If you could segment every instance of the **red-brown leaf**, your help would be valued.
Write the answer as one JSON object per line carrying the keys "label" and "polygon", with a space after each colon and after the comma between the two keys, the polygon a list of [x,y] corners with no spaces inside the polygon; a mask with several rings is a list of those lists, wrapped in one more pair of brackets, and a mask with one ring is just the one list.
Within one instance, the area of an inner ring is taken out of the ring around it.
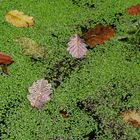
{"label": "red-brown leaf", "polygon": [[5,54],[1,52],[0,53],[0,66],[1,64],[6,65],[11,64],[13,61],[11,57],[11,56]]}
{"label": "red-brown leaf", "polygon": [[133,6],[132,6],[126,9],[127,14],[130,16],[131,16],[135,15],[140,14],[140,4],[138,4]]}
{"label": "red-brown leaf", "polygon": [[91,46],[91,48],[96,46],[97,44],[101,45],[102,44],[107,40],[111,38],[114,34],[115,33],[115,29],[111,26],[109,25],[105,25],[107,26],[100,24],[98,24],[93,28],[88,29],[88,31],[83,33],[83,37],[85,41],[85,43],[89,45],[90,48]]}

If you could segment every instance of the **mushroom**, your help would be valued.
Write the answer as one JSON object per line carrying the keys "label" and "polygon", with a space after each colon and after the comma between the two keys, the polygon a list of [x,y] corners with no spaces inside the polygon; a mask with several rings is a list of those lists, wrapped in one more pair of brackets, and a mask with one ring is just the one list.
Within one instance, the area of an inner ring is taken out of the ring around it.
{"label": "mushroom", "polygon": [[7,75],[8,75],[8,70],[7,66],[13,63],[14,62],[10,56],[5,54],[1,52],[0,53],[0,65],[2,68],[2,72]]}

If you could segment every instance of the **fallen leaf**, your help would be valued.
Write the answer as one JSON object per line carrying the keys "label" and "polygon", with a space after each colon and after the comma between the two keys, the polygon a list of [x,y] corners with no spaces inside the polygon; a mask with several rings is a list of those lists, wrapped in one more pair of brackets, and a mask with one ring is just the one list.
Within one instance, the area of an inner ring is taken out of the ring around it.
{"label": "fallen leaf", "polygon": [[50,96],[52,92],[51,85],[52,84],[49,84],[47,80],[42,79],[40,80],[36,80],[38,81],[34,82],[32,86],[28,88],[29,94],[28,93],[27,98],[30,102],[32,106],[37,108],[40,109],[46,101],[50,100]]}
{"label": "fallen leaf", "polygon": [[5,17],[7,22],[8,22],[17,27],[30,27],[34,25],[34,22],[33,17],[32,17],[25,15],[24,14],[24,13],[17,10],[11,10],[13,11],[8,11],[10,12],[6,13]]}
{"label": "fallen leaf", "polygon": [[123,120],[127,123],[128,123],[134,127],[134,128],[138,128],[140,124],[140,116],[138,112],[134,110],[126,110],[120,113],[120,114],[123,118]]}
{"label": "fallen leaf", "polygon": [[2,70],[4,74],[8,74],[7,64],[8,65],[10,64],[13,63],[12,57],[8,55],[1,52],[0,53],[0,65],[2,68]]}
{"label": "fallen leaf", "polygon": [[22,46],[23,53],[22,51],[23,54],[31,57],[35,59],[37,59],[41,58],[41,60],[44,56],[45,50],[43,47],[39,46],[39,44],[38,44],[33,40],[29,38],[25,37],[22,37],[15,39],[15,42]]}
{"label": "fallen leaf", "polygon": [[132,6],[126,9],[127,15],[132,16],[139,14],[140,14],[140,4],[139,4]]}
{"label": "fallen leaf", "polygon": [[69,118],[69,117],[68,113],[64,110],[60,110],[59,112],[62,117],[65,118]]}
{"label": "fallen leaf", "polygon": [[83,58],[84,54],[85,56],[87,51],[86,45],[87,46],[79,36],[80,35],[76,34],[72,36],[69,41],[67,45],[68,46],[67,50],[72,56],[73,57],[79,59],[79,58]]}
{"label": "fallen leaf", "polygon": [[89,45],[90,48],[92,48],[96,46],[97,44],[101,45],[102,44],[107,40],[109,39],[114,35],[115,31],[115,30],[112,26],[108,25],[107,26],[100,24],[97,25],[93,28],[88,29],[88,31],[83,33],[83,37],[84,39],[86,44]]}

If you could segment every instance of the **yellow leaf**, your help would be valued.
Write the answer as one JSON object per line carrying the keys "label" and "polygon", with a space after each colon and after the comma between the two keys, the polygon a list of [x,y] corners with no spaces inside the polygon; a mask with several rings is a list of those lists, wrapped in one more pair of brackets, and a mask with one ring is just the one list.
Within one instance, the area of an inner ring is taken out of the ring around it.
{"label": "yellow leaf", "polygon": [[34,25],[34,22],[33,17],[32,17],[25,15],[24,14],[24,13],[17,10],[14,10],[10,11],[5,15],[6,21],[17,27],[30,27]]}
{"label": "yellow leaf", "polygon": [[127,110],[126,110],[120,113],[120,114],[123,118],[123,120],[127,123],[128,123],[134,127],[134,128],[138,128],[140,124],[140,116],[138,112],[134,110],[129,110],[131,109]]}

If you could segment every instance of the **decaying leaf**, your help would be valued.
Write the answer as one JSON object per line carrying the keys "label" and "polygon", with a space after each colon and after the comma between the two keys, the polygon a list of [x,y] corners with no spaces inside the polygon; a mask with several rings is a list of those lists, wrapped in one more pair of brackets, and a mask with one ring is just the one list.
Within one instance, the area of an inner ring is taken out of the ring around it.
{"label": "decaying leaf", "polygon": [[139,14],[140,14],[140,4],[138,4],[133,6],[132,6],[126,9],[126,11],[129,16],[133,16]]}
{"label": "decaying leaf", "polygon": [[4,74],[8,74],[7,64],[8,65],[10,64],[13,63],[12,57],[1,52],[0,53],[0,66],[2,67],[2,71]]}
{"label": "decaying leaf", "polygon": [[33,40],[29,38],[25,37],[22,37],[15,39],[15,42],[22,46],[23,53],[22,51],[23,54],[31,57],[35,59],[43,58],[44,57],[45,49],[42,47],[38,45],[40,44],[38,44]]}
{"label": "decaying leaf", "polygon": [[27,98],[30,102],[32,106],[37,108],[40,109],[46,101],[50,100],[50,96],[52,92],[51,85],[52,84],[49,84],[47,80],[42,79],[40,80],[36,80],[38,81],[34,82],[32,86],[28,88],[29,94],[28,93]]}
{"label": "decaying leaf", "polygon": [[67,112],[68,111],[62,110],[59,111],[59,112],[62,117],[66,119],[67,118],[69,118],[69,116]]}
{"label": "decaying leaf", "polygon": [[79,36],[80,35],[76,34],[72,36],[69,41],[67,45],[68,46],[67,50],[72,56],[73,57],[79,59],[79,58],[83,58],[84,54],[85,56],[87,51],[86,45],[87,46]]}
{"label": "decaying leaf", "polygon": [[17,27],[30,27],[34,25],[34,22],[33,17],[32,17],[25,15],[24,14],[24,13],[17,10],[11,10],[13,11],[8,11],[10,12],[6,13],[5,17],[7,22],[8,22]]}
{"label": "decaying leaf", "polygon": [[134,110],[126,110],[120,113],[120,114],[123,118],[123,120],[127,123],[128,123],[134,127],[134,128],[138,128],[140,124],[140,116],[138,112]]}
{"label": "decaying leaf", "polygon": [[90,48],[92,48],[96,46],[97,44],[101,45],[102,44],[107,40],[111,38],[114,34],[115,33],[115,29],[111,26],[109,25],[105,25],[107,26],[100,24],[97,25],[93,28],[91,28],[86,32],[83,33],[83,37],[85,41],[86,44],[89,45]]}

